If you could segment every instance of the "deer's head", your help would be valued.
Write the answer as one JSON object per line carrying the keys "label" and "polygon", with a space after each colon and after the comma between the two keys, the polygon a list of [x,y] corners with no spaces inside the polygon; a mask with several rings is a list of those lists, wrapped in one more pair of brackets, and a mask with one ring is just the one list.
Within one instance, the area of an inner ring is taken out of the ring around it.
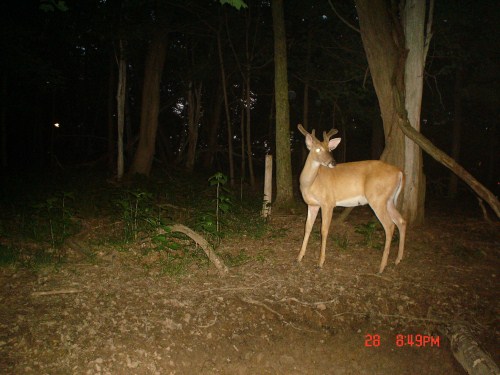
{"label": "deer's head", "polygon": [[310,151],[310,155],[314,160],[318,162],[322,165],[331,168],[335,168],[336,162],[332,156],[331,151],[337,147],[341,140],[341,138],[329,139],[339,131],[336,129],[332,129],[328,132],[324,131],[323,134],[323,141],[318,140],[315,136],[315,130],[313,129],[311,133],[306,131],[300,123],[298,126],[299,131],[305,136],[305,141],[307,149]]}

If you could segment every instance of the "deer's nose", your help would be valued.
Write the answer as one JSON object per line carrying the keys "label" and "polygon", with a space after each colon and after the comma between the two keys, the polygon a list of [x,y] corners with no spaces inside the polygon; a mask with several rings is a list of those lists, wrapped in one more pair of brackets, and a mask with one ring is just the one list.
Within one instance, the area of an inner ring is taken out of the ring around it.
{"label": "deer's nose", "polygon": [[335,160],[332,160],[332,161],[328,163],[328,167],[330,168],[334,168],[336,165],[336,164]]}

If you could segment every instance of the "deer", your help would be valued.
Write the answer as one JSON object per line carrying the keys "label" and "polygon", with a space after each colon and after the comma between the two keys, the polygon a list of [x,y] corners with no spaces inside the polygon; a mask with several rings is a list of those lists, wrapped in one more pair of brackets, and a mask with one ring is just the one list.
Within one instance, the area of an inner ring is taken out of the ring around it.
{"label": "deer", "polygon": [[329,139],[338,132],[335,128],[327,132],[323,131],[323,141],[319,141],[315,136],[315,129],[309,134],[300,123],[297,128],[305,137],[305,143],[309,152],[300,176],[300,189],[303,198],[308,207],[303,243],[297,258],[297,262],[301,262],[305,254],[310,234],[320,208],[322,213],[321,236],[321,249],[318,266],[321,270],[325,261],[326,244],[333,211],[336,206],[345,207],[351,207],[369,204],[385,231],[385,245],[379,271],[380,275],[386,267],[395,226],[399,229],[399,246],[397,258],[395,264],[399,264],[403,257],[406,231],[406,222],[395,206],[404,183],[404,174],[399,168],[378,160],[370,160],[337,164],[331,153],[340,143],[341,138]]}

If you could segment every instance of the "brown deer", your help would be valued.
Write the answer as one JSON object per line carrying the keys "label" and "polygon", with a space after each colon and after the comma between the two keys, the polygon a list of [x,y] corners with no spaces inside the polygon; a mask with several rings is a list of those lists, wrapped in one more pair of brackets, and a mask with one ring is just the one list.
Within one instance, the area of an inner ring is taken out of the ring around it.
{"label": "brown deer", "polygon": [[328,132],[323,132],[323,142],[319,141],[315,136],[315,130],[309,133],[299,124],[298,129],[305,137],[305,143],[309,151],[305,164],[300,176],[300,189],[304,200],[308,206],[308,211],[303,242],[297,261],[301,261],[305,254],[311,230],[320,208],[322,212],[321,239],[321,250],[318,267],[322,267],[325,260],[326,243],[333,211],[336,206],[349,207],[369,204],[375,213],[384,229],[386,237],[384,250],[379,272],[381,274],[386,266],[395,225],[399,231],[399,248],[396,265],[403,259],[406,228],[406,222],[398,211],[395,206],[398,196],[402,189],[404,182],[403,172],[396,167],[377,160],[372,160],[337,164],[330,152],[340,144],[341,138],[329,139],[338,131],[333,129]]}

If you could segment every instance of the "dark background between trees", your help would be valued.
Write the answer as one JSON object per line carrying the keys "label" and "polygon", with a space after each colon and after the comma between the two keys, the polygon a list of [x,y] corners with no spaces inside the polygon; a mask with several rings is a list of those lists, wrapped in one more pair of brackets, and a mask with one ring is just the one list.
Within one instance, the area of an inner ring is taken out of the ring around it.
{"label": "dark background between trees", "polygon": [[[70,168],[89,164],[116,173],[116,129],[117,59],[121,39],[127,64],[127,81],[125,115],[125,170],[130,168],[138,140],[146,57],[152,40],[159,35],[166,41],[166,55],[160,89],[159,118],[154,169],[167,172],[178,168],[200,172],[221,171],[229,175],[228,150],[233,149],[235,179],[251,182],[249,168],[253,167],[257,180],[262,173],[265,153],[274,153],[274,81],[272,13],[269,1],[249,1],[247,9],[238,10],[211,0],[181,1],[66,1],[67,10],[42,11],[39,1],[11,1],[3,5],[1,25],[1,114],[1,167],[4,174]],[[499,8],[495,1],[447,1],[437,1],[434,17],[434,34],[427,61],[422,112],[422,133],[452,156],[497,195],[499,191],[499,67],[498,32]],[[310,127],[321,131],[336,126],[344,140],[336,155],[337,161],[352,161],[379,157],[384,145],[381,120],[360,36],[337,17],[327,1],[288,2],[284,8],[287,39],[292,168],[295,175],[301,170],[303,156],[302,137],[296,134],[296,124],[307,121]],[[457,196],[456,183],[445,168],[425,156],[424,164],[429,194]],[[198,92],[199,118],[194,125],[197,131],[194,159],[190,164],[189,97],[190,88]],[[218,34],[224,66],[232,141],[229,149],[222,85]],[[350,23],[358,25],[354,2],[334,1],[335,8]],[[303,100],[305,86],[310,92],[307,106]],[[251,146],[252,164],[246,157]]]}

